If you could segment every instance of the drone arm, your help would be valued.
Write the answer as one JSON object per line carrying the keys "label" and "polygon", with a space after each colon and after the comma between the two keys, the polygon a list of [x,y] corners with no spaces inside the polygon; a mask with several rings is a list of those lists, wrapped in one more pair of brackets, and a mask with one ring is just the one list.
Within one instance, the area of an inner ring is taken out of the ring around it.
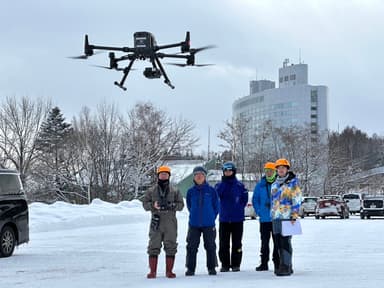
{"label": "drone arm", "polygon": [[179,47],[183,45],[184,43],[185,42],[181,42],[179,43],[171,44],[158,46],[157,45],[156,50],[166,49],[170,48]]}
{"label": "drone arm", "polygon": [[134,52],[134,50],[133,48],[125,47],[117,47],[103,46],[93,45],[89,45],[89,48],[93,50],[93,49],[102,50],[118,51],[127,52]]}
{"label": "drone arm", "polygon": [[160,58],[176,58],[189,59],[187,58],[191,55],[184,55],[170,54],[160,53],[155,54]]}

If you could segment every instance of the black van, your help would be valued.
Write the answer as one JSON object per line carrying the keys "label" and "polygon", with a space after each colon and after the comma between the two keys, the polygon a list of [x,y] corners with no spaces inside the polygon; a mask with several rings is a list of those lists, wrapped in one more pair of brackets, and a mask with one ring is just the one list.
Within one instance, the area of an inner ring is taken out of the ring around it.
{"label": "black van", "polygon": [[29,221],[28,206],[25,195],[23,191],[19,175],[17,171],[6,169],[0,169],[0,257],[7,257],[12,256],[15,246],[25,243],[29,241]]}

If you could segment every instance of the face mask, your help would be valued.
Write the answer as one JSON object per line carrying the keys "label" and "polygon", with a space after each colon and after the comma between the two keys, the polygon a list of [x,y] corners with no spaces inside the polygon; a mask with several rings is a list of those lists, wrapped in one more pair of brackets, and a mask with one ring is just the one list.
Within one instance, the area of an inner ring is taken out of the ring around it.
{"label": "face mask", "polygon": [[273,183],[276,177],[276,172],[274,169],[272,176],[268,177],[266,174],[266,177],[267,181],[271,183],[272,181]]}

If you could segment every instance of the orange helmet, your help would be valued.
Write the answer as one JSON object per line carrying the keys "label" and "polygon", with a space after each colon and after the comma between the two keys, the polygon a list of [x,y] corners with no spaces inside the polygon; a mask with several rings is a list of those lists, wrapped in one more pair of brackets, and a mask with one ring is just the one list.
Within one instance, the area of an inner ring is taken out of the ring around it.
{"label": "orange helmet", "polygon": [[170,167],[166,166],[160,166],[157,170],[157,174],[164,172],[169,173],[167,174],[171,175],[171,171]]}
{"label": "orange helmet", "polygon": [[264,166],[264,169],[270,169],[275,170],[276,168],[276,167],[275,163],[271,162],[266,162]]}
{"label": "orange helmet", "polygon": [[287,166],[289,170],[290,166],[290,164],[288,160],[284,158],[282,158],[277,160],[276,160],[275,164],[276,168],[279,166]]}

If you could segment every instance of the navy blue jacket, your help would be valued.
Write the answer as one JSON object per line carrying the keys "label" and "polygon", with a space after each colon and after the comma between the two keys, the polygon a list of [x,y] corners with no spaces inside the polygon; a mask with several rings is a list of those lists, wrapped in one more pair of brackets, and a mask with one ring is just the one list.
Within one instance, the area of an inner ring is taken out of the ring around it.
{"label": "navy blue jacket", "polygon": [[252,199],[252,203],[256,213],[259,217],[259,221],[262,222],[270,222],[272,221],[271,216],[271,187],[272,183],[268,183],[265,176],[260,180],[255,187]]}
{"label": "navy blue jacket", "polygon": [[215,226],[215,221],[218,214],[219,206],[219,202],[217,194],[214,188],[206,182],[200,185],[195,185],[187,191],[186,200],[187,207],[190,213],[189,216],[189,225],[193,227],[211,227]]}
{"label": "navy blue jacket", "polygon": [[215,188],[218,194],[220,202],[220,216],[219,218],[220,222],[240,222],[244,221],[244,209],[247,204],[248,200],[248,193],[243,184],[235,178],[223,179],[223,181],[216,184]]}

